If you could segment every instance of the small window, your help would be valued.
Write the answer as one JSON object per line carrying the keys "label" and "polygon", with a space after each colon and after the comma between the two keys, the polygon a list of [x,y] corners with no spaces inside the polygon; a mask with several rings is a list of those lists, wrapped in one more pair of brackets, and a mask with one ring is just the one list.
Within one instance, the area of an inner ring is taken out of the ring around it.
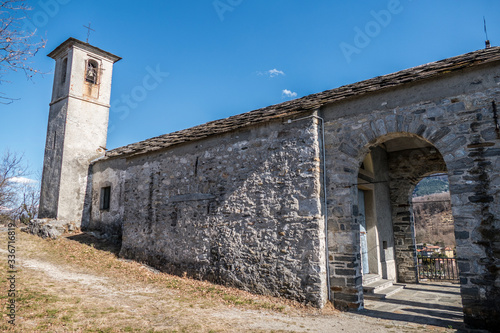
{"label": "small window", "polygon": [[111,187],[109,186],[107,187],[105,187],[101,188],[100,203],[100,210],[109,210],[110,206],[110,201]]}
{"label": "small window", "polygon": [[62,63],[61,72],[61,84],[64,84],[66,82],[67,68],[68,60],[69,59],[65,58]]}
{"label": "small window", "polygon": [[87,62],[86,75],[86,82],[93,84],[97,84],[98,80],[98,63],[94,60],[90,60],[90,58]]}

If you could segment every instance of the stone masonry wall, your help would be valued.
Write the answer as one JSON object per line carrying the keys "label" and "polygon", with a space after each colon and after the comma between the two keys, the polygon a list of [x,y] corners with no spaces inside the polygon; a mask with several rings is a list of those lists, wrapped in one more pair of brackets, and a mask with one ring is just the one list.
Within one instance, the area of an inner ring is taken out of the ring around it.
{"label": "stone masonry wall", "polygon": [[[117,199],[120,185],[112,181],[112,205],[122,201],[124,206],[122,256],[145,262],[170,273],[183,274],[263,294],[279,295],[320,306],[326,302],[326,275],[324,225],[320,196],[320,155],[317,126],[313,118],[291,124],[277,122],[175,147],[153,154],[129,158],[126,162],[126,178],[124,184],[123,201]],[[95,197],[96,189],[109,184],[110,178],[118,181],[119,165],[111,166],[106,160],[94,164],[92,219],[91,225],[99,225],[103,215],[98,215],[98,201]],[[120,207],[110,207],[110,211],[118,211]]]}
{"label": "stone masonry wall", "polygon": [[[126,159],[114,159],[110,160],[105,160],[94,164],[91,169],[92,179],[92,187],[88,190],[90,199],[88,203],[90,207],[85,208],[89,210],[87,220],[82,221],[82,227],[88,230],[98,231],[104,234],[109,238],[115,238],[121,241],[123,219],[125,207],[124,203],[125,199],[124,187],[125,183],[126,163]],[[102,187],[111,187],[110,208],[105,210],[100,209],[101,191]]]}
{"label": "stone masonry wall", "polygon": [[47,129],[47,133],[44,157],[43,172],[41,187],[39,212],[38,214],[40,218],[57,218],[60,181],[60,177],[62,166],[62,156],[61,152],[64,146],[64,136],[67,111],[67,101],[61,101],[51,106],[49,114]]}
{"label": "stone masonry wall", "polygon": [[359,233],[356,181],[360,165],[369,149],[393,138],[416,136],[432,144],[443,157],[448,170],[461,282],[461,289],[466,323],[479,327],[491,328],[498,327],[500,315],[500,220],[500,199],[498,193],[500,186],[500,137],[496,127],[498,123],[498,111],[496,107],[500,102],[500,65],[488,65],[447,75],[423,82],[409,84],[401,87],[322,107],[319,113],[325,118],[327,158],[328,226],[328,244],[333,300],[337,308],[359,308],[364,305],[361,284]]}

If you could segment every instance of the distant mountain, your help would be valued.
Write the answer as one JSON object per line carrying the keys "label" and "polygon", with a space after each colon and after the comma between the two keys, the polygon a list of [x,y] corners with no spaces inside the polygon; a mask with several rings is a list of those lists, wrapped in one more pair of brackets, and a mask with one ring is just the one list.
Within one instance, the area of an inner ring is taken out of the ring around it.
{"label": "distant mountain", "polygon": [[413,197],[419,197],[438,193],[449,192],[449,186],[448,179],[447,175],[443,174],[441,175],[435,175],[425,178],[419,182],[415,189],[413,193]]}

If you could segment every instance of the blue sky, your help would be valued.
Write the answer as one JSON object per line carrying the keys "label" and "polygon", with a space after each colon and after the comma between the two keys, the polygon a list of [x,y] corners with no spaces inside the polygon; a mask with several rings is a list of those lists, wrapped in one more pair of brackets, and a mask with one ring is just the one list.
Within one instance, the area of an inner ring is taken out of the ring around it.
{"label": "blue sky", "polygon": [[[85,41],[88,31],[82,26],[90,23],[96,31],[91,33],[89,43],[124,58],[114,68],[108,141],[108,149],[237,114],[388,73],[484,48],[483,15],[487,20],[489,37],[493,45],[500,45],[500,1],[419,0],[343,1],[254,0],[114,1],[41,0],[27,2],[33,7],[27,27],[37,27],[37,33],[47,40],[46,48],[32,59],[32,65],[46,73],[28,81],[22,73],[11,73],[2,78],[11,82],[0,85],[0,92],[18,100],[9,105],[0,105],[0,153],[6,149],[24,153],[34,173],[42,168],[46,130],[53,76],[54,62],[46,55],[70,36]],[[132,108],[122,98],[140,90],[144,78],[153,69],[168,74],[156,88],[133,100]]]}

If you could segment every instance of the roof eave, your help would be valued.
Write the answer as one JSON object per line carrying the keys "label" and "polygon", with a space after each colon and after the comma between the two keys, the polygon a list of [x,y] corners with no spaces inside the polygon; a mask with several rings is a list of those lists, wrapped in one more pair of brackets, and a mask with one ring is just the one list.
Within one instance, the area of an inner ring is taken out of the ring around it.
{"label": "roof eave", "polygon": [[66,50],[72,46],[79,46],[82,48],[99,55],[106,58],[110,60],[114,63],[122,59],[122,58],[111,53],[98,48],[88,43],[86,43],[72,37],[71,37],[57,47],[46,56],[53,58],[51,59],[56,59],[60,53]]}

